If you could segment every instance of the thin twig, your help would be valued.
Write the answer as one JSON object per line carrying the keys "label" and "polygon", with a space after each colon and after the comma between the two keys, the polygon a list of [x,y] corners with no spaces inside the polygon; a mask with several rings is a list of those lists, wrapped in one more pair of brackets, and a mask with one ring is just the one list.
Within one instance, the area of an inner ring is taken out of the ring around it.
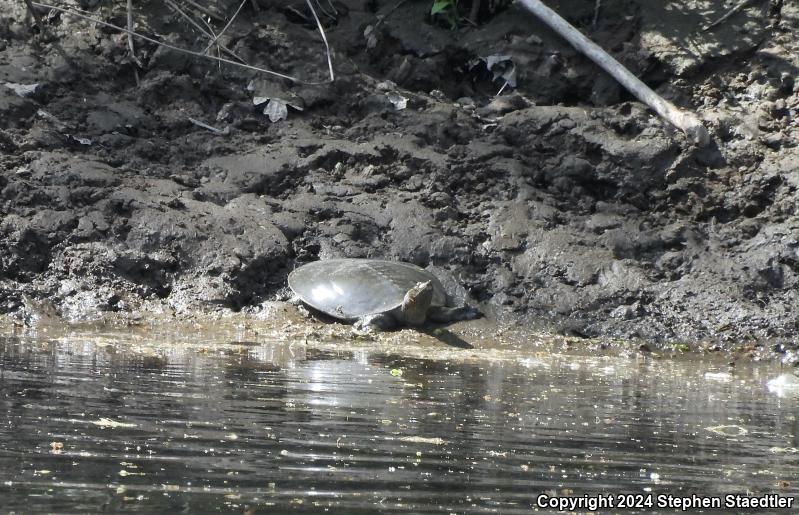
{"label": "thin twig", "polygon": [[[212,40],[216,40],[217,36],[214,31],[213,28],[208,21],[204,17],[200,17],[201,21],[203,22],[212,38]],[[217,57],[221,57],[221,53],[220,44],[215,44],[217,52],[216,53]],[[221,63],[217,62],[218,68],[221,71]],[[207,54],[208,51],[207,47],[202,53]]]}
{"label": "thin twig", "polygon": [[[48,31],[39,13],[34,8],[34,3],[30,0],[24,0],[27,8],[33,17],[39,27],[40,32],[40,36],[44,36],[48,34]],[[75,66],[71,59],[66,53],[58,41],[54,40],[52,44],[58,53],[64,60],[70,68],[75,68]]]}
{"label": "thin twig", "polygon": [[754,0],[742,0],[731,9],[724,15],[720,18],[710,24],[706,25],[702,28],[703,31],[707,31],[714,27],[719,25],[750,4]]}
{"label": "thin twig", "polygon": [[697,116],[692,113],[681,110],[660,96],[634,75],[620,63],[555,12],[538,0],[520,0],[521,4],[547,25],[614,78],[641,101],[647,105],[670,123],[680,129],[695,143],[700,146],[706,146],[710,140],[707,130]]}
{"label": "thin twig", "polygon": [[129,33],[133,31],[132,1],[133,0],[127,0],[127,27],[129,32],[128,35],[128,47],[132,60],[136,61],[135,51],[133,37],[133,36]]}
{"label": "thin twig", "polygon": [[339,14],[337,9],[335,7],[331,0],[326,0],[333,12],[336,16]]}
{"label": "thin twig", "polygon": [[598,23],[601,6],[601,1],[603,0],[596,0],[595,5],[594,14],[592,22],[592,28],[595,32],[597,29]]}
{"label": "thin twig", "polygon": [[334,72],[332,62],[332,58],[330,49],[324,30],[320,21],[316,13],[310,0],[306,0],[307,5],[308,5],[317,24],[319,31],[324,43],[326,50],[328,64],[330,75],[330,82],[334,82]]}
{"label": "thin twig", "polygon": [[[132,61],[133,61],[135,66],[133,68],[136,86],[140,88],[140,80],[138,72],[138,67],[142,67],[141,62],[137,58],[135,52],[133,37],[129,32],[128,35],[128,47]],[[133,32],[132,1],[133,0],[127,0],[127,27],[129,31]]]}
{"label": "thin twig", "polygon": [[228,135],[230,132],[229,126],[224,129],[219,129],[196,119],[189,117],[188,120],[193,124],[210,131],[218,135]]}
{"label": "thin twig", "polygon": [[[170,0],[164,0],[164,3],[177,12],[199,31],[209,39],[213,40],[214,36],[210,28],[210,25],[206,24],[209,30],[203,28],[178,6]],[[246,61],[223,45],[217,43],[217,46],[227,53],[229,55],[237,59],[247,65]],[[205,54],[207,50],[202,53]],[[204,24],[205,20],[203,20]]]}
{"label": "thin twig", "polygon": [[248,0],[242,0],[242,1],[238,8],[222,30],[219,34],[215,35],[212,41],[208,44],[203,53],[207,53],[210,48],[214,45],[230,26],[237,16],[247,1]]}
{"label": "thin twig", "polygon": [[391,15],[401,6],[409,0],[399,0],[392,8],[375,23],[374,28],[375,30]]}
{"label": "thin twig", "polygon": [[139,33],[100,20],[71,10],[47,4],[35,2],[30,2],[35,6],[55,10],[63,13],[69,15],[84,19],[119,31],[124,33],[128,33],[150,43],[193,56],[213,60],[251,70],[279,77],[297,83],[309,85],[320,85],[332,82],[332,77],[330,81],[307,81],[277,72],[238,62],[197,52],[182,48],[160,41],[154,39]]}
{"label": "thin twig", "polygon": [[183,11],[180,7],[170,0],[164,0],[164,3],[176,12],[193,26],[204,35],[210,39],[213,38],[212,34],[208,32],[205,28],[201,27],[193,18]]}
{"label": "thin twig", "polygon": [[183,0],[188,4],[198,10],[202,12],[215,20],[220,22],[224,22],[223,18],[217,14],[203,6],[198,4],[192,0]]}
{"label": "thin twig", "polygon": [[337,19],[335,15],[331,14],[322,6],[320,1],[318,0],[314,0],[317,6],[322,13],[329,18],[334,21]]}

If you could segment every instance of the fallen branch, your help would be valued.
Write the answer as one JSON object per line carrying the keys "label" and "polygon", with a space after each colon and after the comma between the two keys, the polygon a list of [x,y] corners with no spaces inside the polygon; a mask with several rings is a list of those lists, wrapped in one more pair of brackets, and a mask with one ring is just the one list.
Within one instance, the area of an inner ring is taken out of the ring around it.
{"label": "fallen branch", "polygon": [[136,37],[151,43],[165,48],[197,57],[208,59],[271,75],[292,81],[296,83],[310,85],[320,85],[329,83],[333,81],[332,70],[332,64],[328,48],[328,59],[332,78],[328,81],[307,81],[294,77],[270,70],[210,55],[205,54],[182,48],[157,40],[136,32],[71,10],[47,4],[35,2],[31,2],[31,5],[53,10],[90,21]]}
{"label": "fallen branch", "polygon": [[521,4],[581,52],[588,57],[613,77],[642,102],[646,104],[663,118],[684,132],[692,142],[700,146],[706,146],[710,140],[707,130],[699,119],[693,114],[679,109],[656,93],[600,47],[589,39],[539,0],[520,0]]}

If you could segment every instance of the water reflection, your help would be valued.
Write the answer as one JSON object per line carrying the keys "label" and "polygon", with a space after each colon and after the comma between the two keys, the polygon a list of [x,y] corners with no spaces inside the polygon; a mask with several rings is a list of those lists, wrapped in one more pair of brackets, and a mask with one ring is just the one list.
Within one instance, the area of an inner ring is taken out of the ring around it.
{"label": "water reflection", "polygon": [[321,349],[303,344],[240,342],[225,346],[116,345],[114,340],[69,339],[42,341],[7,338],[0,340],[2,371],[0,383],[0,493],[5,511],[182,511],[191,513],[224,510],[250,513],[292,510],[349,513],[399,512],[526,513],[536,506],[537,494],[637,493],[674,494],[776,493],[794,497],[799,469],[795,396],[772,395],[765,384],[779,373],[767,366],[740,371],[645,358],[522,356],[511,359],[422,359],[364,349]]}

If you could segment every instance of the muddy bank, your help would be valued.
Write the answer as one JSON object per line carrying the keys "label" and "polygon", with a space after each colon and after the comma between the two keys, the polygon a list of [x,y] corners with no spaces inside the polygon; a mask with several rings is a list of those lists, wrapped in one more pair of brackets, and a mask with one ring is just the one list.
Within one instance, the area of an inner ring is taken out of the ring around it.
{"label": "muddy bank", "polygon": [[[398,259],[428,267],[500,323],[573,335],[696,341],[776,340],[790,348],[796,344],[799,265],[799,162],[797,114],[799,107],[799,8],[778,2],[748,8],[709,31],[700,28],[725,14],[724,2],[687,2],[679,9],[648,0],[605,2],[594,26],[594,2],[564,1],[550,3],[671,101],[699,112],[713,135],[711,147],[696,149],[518,7],[481,11],[478,26],[430,20],[428,1],[407,2],[394,11],[394,2],[343,1],[324,19],[337,75],[333,84],[301,85],[182,55],[137,41],[139,86],[123,35],[54,12],[45,15],[48,37],[35,39],[18,3],[0,0],[0,84],[39,84],[28,97],[0,85],[0,312],[24,316],[37,301],[48,300],[60,316],[73,320],[155,311],[188,315],[212,311],[260,312],[285,295],[286,274],[309,260],[346,256]],[[301,3],[259,1],[257,14],[249,5],[220,41],[250,63],[313,81],[326,79],[325,50]],[[174,13],[139,12],[139,31],[170,35],[176,44],[202,50],[199,33]],[[494,97],[504,81],[486,68],[487,56],[509,56],[517,85]],[[272,123],[255,97],[284,99],[288,118]],[[93,17],[122,24],[121,13],[93,6]],[[221,2],[220,12],[230,16],[237,5]],[[195,125],[193,118],[221,130],[221,134]]]}

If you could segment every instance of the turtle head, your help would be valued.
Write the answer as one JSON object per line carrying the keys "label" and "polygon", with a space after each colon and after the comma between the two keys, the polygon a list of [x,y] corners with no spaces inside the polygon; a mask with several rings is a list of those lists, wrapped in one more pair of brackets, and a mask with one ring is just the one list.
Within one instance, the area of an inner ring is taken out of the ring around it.
{"label": "turtle head", "polygon": [[420,325],[424,323],[433,299],[434,288],[431,281],[416,283],[405,295],[400,309],[404,323],[410,325]]}

